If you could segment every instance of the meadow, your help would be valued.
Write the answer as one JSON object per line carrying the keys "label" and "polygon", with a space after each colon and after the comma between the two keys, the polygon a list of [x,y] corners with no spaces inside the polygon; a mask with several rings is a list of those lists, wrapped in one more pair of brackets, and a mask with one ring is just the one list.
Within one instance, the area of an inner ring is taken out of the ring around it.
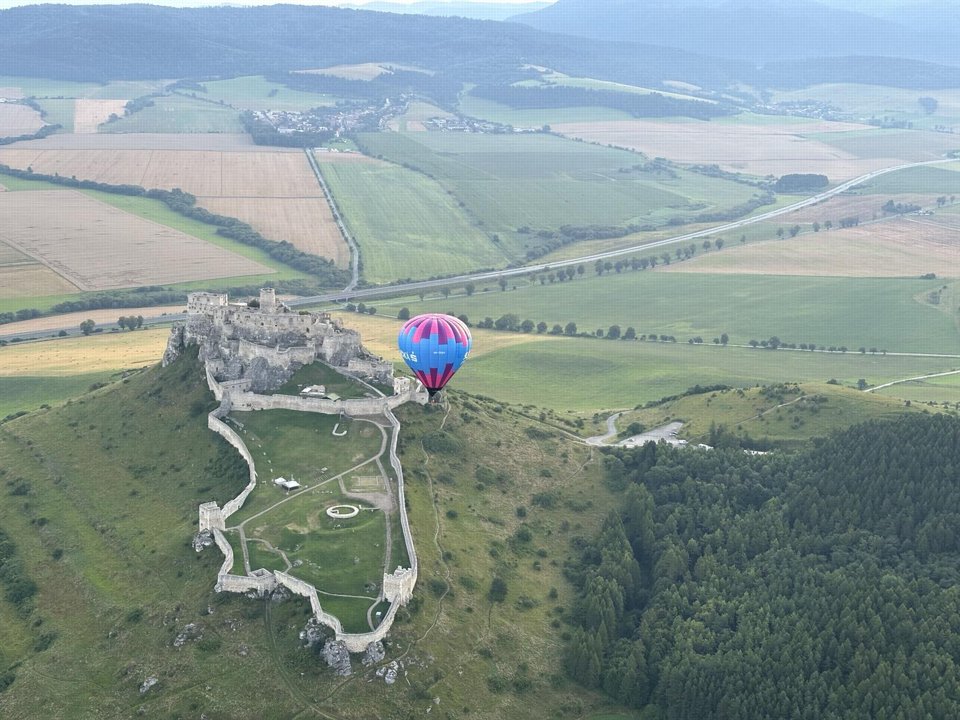
{"label": "meadow", "polygon": [[[960,162],[941,165],[917,167],[881,176],[860,185],[855,191],[864,195],[875,194],[901,194],[906,192],[939,195],[955,195],[960,193]],[[960,146],[960,139],[956,142]]]}
{"label": "meadow", "polygon": [[943,281],[912,279],[801,277],[782,276],[699,274],[653,271],[610,273],[597,277],[591,264],[582,279],[542,285],[513,279],[504,293],[493,283],[480,286],[471,298],[460,291],[451,297],[403,298],[377,302],[379,313],[407,305],[412,314],[429,311],[463,313],[475,324],[490,316],[494,320],[509,312],[536,323],[544,320],[551,329],[556,324],[576,323],[578,331],[590,333],[618,324],[623,331],[633,325],[637,335],[672,335],[682,344],[699,335],[707,343],[727,332],[731,344],[747,344],[752,338],[761,341],[776,335],[784,342],[848,347],[852,352],[861,346],[892,352],[960,354],[960,337],[950,314],[927,302],[927,294],[942,288]]}
{"label": "meadow", "polygon": [[443,191],[438,183],[412,170],[384,163],[330,162],[325,154],[318,154],[318,164],[348,227],[360,247],[364,278],[371,282],[388,282],[401,278],[422,278],[439,274],[450,274],[505,264],[505,254],[485,231],[475,226],[459,207],[455,199]]}
{"label": "meadow", "polygon": [[464,115],[518,128],[540,128],[545,125],[581,122],[597,122],[617,120],[628,120],[631,116],[624,111],[603,107],[582,107],[531,109],[515,109],[488,99],[474,97],[467,92],[460,96],[458,111]]}
{"label": "meadow", "polygon": [[165,95],[153,99],[154,105],[141,110],[101,127],[100,132],[111,133],[240,133],[244,130],[240,124],[238,110],[214,103],[204,102],[179,95]]}
{"label": "meadow", "polygon": [[196,92],[197,97],[231,106],[238,109],[258,110],[303,111],[316,107],[333,105],[338,100],[333,96],[300,91],[267,80],[261,76],[245,76],[222,80],[206,81],[201,84],[207,92],[192,91],[180,91],[188,94]]}
{"label": "meadow", "polygon": [[528,250],[541,248],[545,240],[536,234],[544,230],[548,235],[564,226],[590,226],[663,225],[674,218],[690,220],[699,213],[727,209],[748,201],[756,191],[755,187],[683,171],[665,172],[645,166],[645,159],[632,152],[575,142],[543,134],[507,135],[428,132],[424,133],[363,134],[359,140],[369,153],[422,172],[435,180],[484,231],[499,235],[502,248],[522,260]]}

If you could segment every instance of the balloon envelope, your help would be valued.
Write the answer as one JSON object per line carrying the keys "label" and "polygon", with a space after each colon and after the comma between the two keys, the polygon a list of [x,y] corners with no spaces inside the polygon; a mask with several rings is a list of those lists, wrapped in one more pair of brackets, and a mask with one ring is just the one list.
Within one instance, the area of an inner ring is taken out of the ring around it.
{"label": "balloon envelope", "polygon": [[455,317],[443,314],[430,313],[413,317],[404,324],[398,336],[398,346],[404,360],[432,396],[444,386],[466,359],[472,344],[472,338],[469,330],[464,323]]}

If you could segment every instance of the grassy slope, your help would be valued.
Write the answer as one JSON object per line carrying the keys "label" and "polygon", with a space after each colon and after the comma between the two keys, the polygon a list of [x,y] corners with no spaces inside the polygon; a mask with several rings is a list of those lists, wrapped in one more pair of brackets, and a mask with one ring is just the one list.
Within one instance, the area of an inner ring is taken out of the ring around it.
{"label": "grassy slope", "polygon": [[[214,471],[216,440],[205,428],[205,414],[191,412],[208,398],[197,363],[183,361],[163,370],[155,369],[69,405],[0,426],[0,466],[10,469],[4,479],[28,483],[28,494],[0,504],[0,524],[15,540],[30,575],[40,586],[33,611],[22,617],[5,601],[0,601],[4,669],[17,662],[15,683],[0,695],[0,713],[7,717],[128,718],[142,707],[148,715],[224,718],[293,717],[312,704],[321,704],[329,716],[341,718],[404,717],[436,696],[451,710],[467,707],[476,718],[527,718],[532,706],[551,716],[563,708],[601,709],[597,699],[559,677],[559,630],[550,626],[556,608],[572,601],[560,570],[572,535],[588,532],[611,501],[588,450],[557,437],[533,440],[523,430],[526,420],[455,396],[450,417],[416,407],[403,410],[402,452],[422,575],[413,607],[403,612],[391,636],[390,658],[405,652],[409,680],[389,687],[361,673],[343,684],[297,646],[297,634],[306,619],[302,602],[268,603],[211,592],[220,557],[213,549],[198,555],[186,543],[195,528],[197,503],[214,498],[223,501],[244,483],[243,472]],[[445,430],[465,445],[457,454],[426,455],[417,438],[444,423]],[[527,505],[532,540],[513,547],[506,541],[518,526],[517,505]],[[505,604],[491,604],[485,596],[493,572],[505,577],[509,591]],[[199,623],[204,639],[173,648],[174,637],[189,622]],[[476,465],[489,464],[503,475],[482,490],[476,489]],[[560,493],[556,510],[532,506],[531,494],[550,489]],[[43,652],[31,649],[41,631],[54,634],[52,646]],[[137,687],[148,676],[158,676],[160,683],[142,697]],[[511,683],[527,675],[531,688],[514,692]],[[502,682],[506,689],[492,693],[487,678]],[[449,578],[453,593],[442,596],[444,578]],[[547,598],[549,587],[558,587],[557,599]]]}
{"label": "grassy slope", "polygon": [[154,105],[101,127],[100,131],[107,133],[242,133],[243,129],[240,123],[237,111],[231,108],[176,95],[154,98]]}
{"label": "grassy slope", "polygon": [[504,254],[485,232],[473,225],[456,203],[436,182],[420,174],[398,166],[383,164],[322,162],[322,154],[319,165],[347,224],[360,246],[365,279],[374,282],[387,282],[400,278],[423,278],[439,274],[452,274],[478,268],[498,266],[505,263]]}
{"label": "grassy slope", "polygon": [[307,110],[315,107],[332,105],[337,101],[333,96],[299,91],[268,81],[263,76],[245,76],[224,80],[203,82],[203,86],[207,89],[206,93],[198,92],[196,96],[209,100],[220,101],[239,109],[262,110]]}
{"label": "grassy slope", "polygon": [[578,107],[547,109],[515,109],[493,101],[475,97],[468,93],[461,96],[458,110],[464,115],[517,127],[540,127],[544,125],[565,123],[622,120],[633,119],[628,113],[610,108],[600,107]]}

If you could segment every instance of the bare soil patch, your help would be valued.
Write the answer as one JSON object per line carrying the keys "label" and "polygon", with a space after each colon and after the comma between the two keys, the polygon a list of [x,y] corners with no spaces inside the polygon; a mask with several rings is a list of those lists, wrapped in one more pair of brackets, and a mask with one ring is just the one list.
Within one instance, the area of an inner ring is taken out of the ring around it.
{"label": "bare soil patch", "polygon": [[90,134],[98,132],[98,126],[108,120],[112,114],[123,117],[126,101],[119,99],[76,99],[74,109],[74,134]]}
{"label": "bare soil patch", "polygon": [[[214,212],[243,220],[270,240],[290,242],[303,251],[327,257],[344,266],[349,263],[349,250],[336,227],[322,190],[303,152],[181,150],[77,149],[41,150],[16,147],[0,150],[0,162],[19,169],[30,167],[37,172],[92,180],[109,184],[136,184],[148,189],[182,189],[196,196],[200,205]],[[337,162],[371,161],[360,153],[324,153],[321,160]]]}
{"label": "bare soil patch", "polygon": [[801,235],[794,239],[767,241],[700,255],[691,260],[662,267],[656,271],[706,273],[862,277],[914,277],[933,272],[939,277],[960,278],[960,237],[956,229],[923,221],[903,218],[847,229]]}
{"label": "bare soil patch", "polygon": [[0,325],[0,335],[8,336],[16,336],[17,334],[47,330],[55,330],[67,327],[78,327],[83,320],[91,319],[99,325],[116,322],[120,316],[153,316],[182,313],[185,309],[185,305],[156,306],[133,308],[117,308],[92,310],[49,316]]}
{"label": "bare soil patch", "polygon": [[81,290],[90,291],[269,273],[274,271],[256,262],[178,231],[124,212],[81,193],[69,190],[5,193],[0,198],[0,240],[39,261]]}
{"label": "bare soil patch", "polygon": [[870,171],[896,163],[896,159],[878,158],[863,159],[826,143],[804,137],[808,133],[829,133],[866,129],[862,125],[816,121],[776,125],[727,125],[699,121],[670,123],[661,121],[631,120],[553,125],[553,129],[561,134],[594,142],[633,149],[652,157],[664,157],[681,163],[700,164],[716,164],[728,170],[758,175],[817,172],[827,174],[831,180],[848,179]]}
{"label": "bare soil patch", "polygon": [[13,103],[0,103],[0,137],[12,137],[36,132],[45,124],[40,115],[36,110],[27,106]]}

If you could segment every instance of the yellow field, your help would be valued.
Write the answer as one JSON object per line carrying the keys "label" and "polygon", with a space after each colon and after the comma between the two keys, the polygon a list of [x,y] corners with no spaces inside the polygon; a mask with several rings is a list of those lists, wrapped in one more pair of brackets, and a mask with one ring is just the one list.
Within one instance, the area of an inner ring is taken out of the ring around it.
{"label": "yellow field", "polygon": [[[254,144],[249,135],[236,133],[205,133],[183,134],[161,133],[104,133],[90,134],[58,133],[42,140],[25,141],[16,145],[16,149],[51,150],[201,150],[226,151],[249,151],[262,152],[262,148]],[[273,148],[275,152],[301,153],[300,150],[293,148]]]}
{"label": "yellow field", "polygon": [[[336,226],[322,191],[303,152],[187,150],[61,149],[53,150],[8,148],[0,150],[0,162],[16,168],[32,167],[36,172],[91,180],[111,184],[134,184],[149,189],[182,189],[196,196],[199,205],[211,211],[243,220],[270,240],[291,242],[298,249],[330,258],[342,266],[349,264],[349,251]],[[323,159],[340,162],[369,161],[358,154],[327,153]]]}
{"label": "yellow field", "polygon": [[256,262],[194,237],[125,212],[71,189],[0,193],[0,240],[18,251],[35,259],[81,290],[88,291],[182,282],[222,277],[267,274],[273,271]]}
{"label": "yellow field", "polygon": [[0,137],[10,137],[33,133],[40,129],[44,124],[40,115],[36,110],[24,105],[9,103],[0,103]]}
{"label": "yellow field", "polygon": [[695,164],[716,164],[725,169],[762,176],[792,173],[824,173],[833,181],[852,178],[875,169],[896,164],[897,158],[861,158],[820,141],[803,137],[815,133],[838,133],[871,129],[864,125],[818,121],[797,123],[750,125],[723,124],[703,121],[667,122],[648,120],[629,120],[601,122],[558,124],[553,126],[554,131],[575,138],[637,150],[651,157],[663,157],[677,162]]}
{"label": "yellow field", "polygon": [[138,368],[158,363],[162,356],[169,333],[168,329],[152,329],[132,332],[98,334],[85,337],[12,345],[0,348],[0,376],[66,376]]}
{"label": "yellow field", "polygon": [[99,125],[107,121],[112,114],[123,117],[126,101],[115,99],[76,99],[74,106],[74,134],[88,134],[97,133]]}
{"label": "yellow field", "polygon": [[806,234],[787,240],[773,240],[742,246],[728,246],[720,252],[705,253],[685,262],[660,267],[656,272],[689,272],[743,274],[866,277],[914,277],[933,272],[939,277],[952,278],[960,277],[960,237],[956,228],[931,222],[932,218],[919,217],[892,220],[848,229]]}
{"label": "yellow field", "polygon": [[78,288],[74,285],[44,265],[37,263],[25,263],[21,264],[0,266],[0,299],[8,299],[76,292]]}
{"label": "yellow field", "polygon": [[18,334],[69,327],[77,328],[81,322],[90,319],[98,324],[113,323],[121,316],[139,315],[152,316],[182,313],[185,309],[185,305],[156,306],[133,308],[116,308],[93,310],[42,317],[0,325],[0,336],[14,337]]}

